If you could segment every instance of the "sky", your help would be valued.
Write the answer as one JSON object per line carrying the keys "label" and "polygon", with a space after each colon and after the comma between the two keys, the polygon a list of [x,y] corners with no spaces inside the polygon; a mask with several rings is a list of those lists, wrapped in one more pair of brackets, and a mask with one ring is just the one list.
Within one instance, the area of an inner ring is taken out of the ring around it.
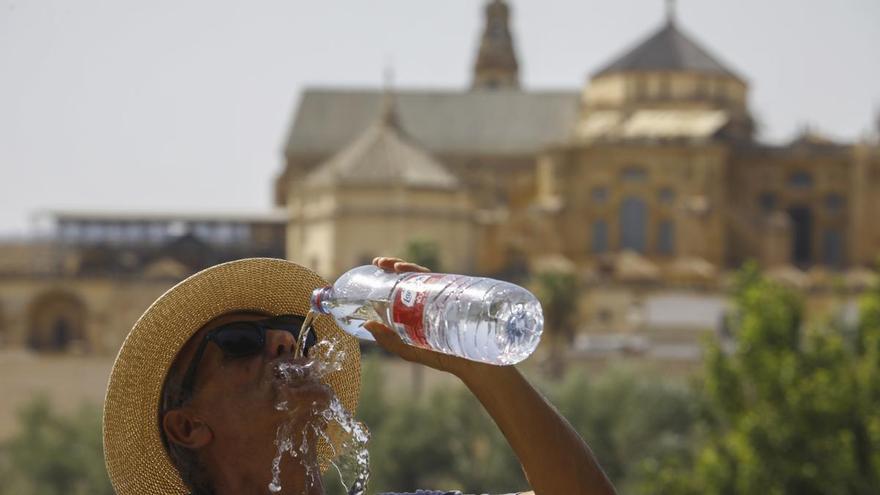
{"label": "sky", "polygon": [[[272,207],[272,183],[282,167],[282,148],[302,90],[312,86],[381,87],[385,66],[392,67],[396,88],[467,88],[483,20],[481,0],[249,0],[0,0],[0,238],[27,235],[39,211],[59,209],[129,211],[254,212]],[[880,4],[877,0],[678,0],[676,9],[679,26],[751,83],[750,106],[761,127],[762,140],[784,143],[807,124],[837,140],[854,141],[873,131],[880,104]],[[529,89],[581,89],[592,72],[656,29],[664,19],[664,0],[512,0],[512,26],[520,62],[522,84]]]}

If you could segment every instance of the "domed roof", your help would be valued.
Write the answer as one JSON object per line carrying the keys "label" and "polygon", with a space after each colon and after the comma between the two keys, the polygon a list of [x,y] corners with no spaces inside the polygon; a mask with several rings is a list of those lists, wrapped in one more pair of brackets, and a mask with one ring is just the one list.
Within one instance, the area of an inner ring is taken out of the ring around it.
{"label": "domed roof", "polygon": [[646,71],[671,71],[694,72],[722,75],[742,80],[738,75],[726,67],[699,44],[687,36],[677,27],[675,22],[670,18],[661,29],[656,32],[620,57],[616,59],[597,72],[596,76],[619,72]]}

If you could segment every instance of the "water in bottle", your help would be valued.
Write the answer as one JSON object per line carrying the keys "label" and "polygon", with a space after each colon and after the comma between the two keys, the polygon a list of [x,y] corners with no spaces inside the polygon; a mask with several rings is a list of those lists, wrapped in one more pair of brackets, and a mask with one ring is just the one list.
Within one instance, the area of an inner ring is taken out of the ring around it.
{"label": "water in bottle", "polygon": [[526,289],[510,283],[491,279],[449,274],[421,273],[391,273],[371,265],[354,268],[343,275],[332,285],[315,290],[312,296],[312,306],[315,311],[332,315],[343,330],[362,339],[373,340],[372,336],[362,325],[369,320],[381,321],[398,333],[407,344],[490,364],[506,365],[518,363],[531,354],[538,345],[543,327],[543,315],[539,301]]}

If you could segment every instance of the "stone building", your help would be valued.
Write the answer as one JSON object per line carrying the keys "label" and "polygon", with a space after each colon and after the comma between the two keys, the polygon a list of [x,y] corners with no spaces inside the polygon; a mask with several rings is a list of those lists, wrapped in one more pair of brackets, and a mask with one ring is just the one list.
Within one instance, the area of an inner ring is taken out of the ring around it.
{"label": "stone building", "polygon": [[[766,266],[805,271],[819,266],[836,271],[872,265],[880,247],[880,223],[871,221],[870,212],[880,207],[880,161],[876,144],[837,144],[807,129],[789,144],[771,146],[755,139],[746,79],[686,34],[671,13],[659,29],[594,73],[583,88],[553,93],[522,88],[506,2],[494,0],[486,4],[486,23],[474,64],[473,85],[466,90],[396,90],[399,127],[454,176],[469,199],[475,243],[452,268],[472,266],[483,273],[502,273],[512,265],[550,255],[566,257],[580,268],[593,268],[628,251],[638,254],[659,273],[694,270],[719,274],[752,258]],[[283,206],[315,169],[353,145],[381,114],[382,91],[317,87],[304,90],[285,149],[286,166],[276,182],[276,201]],[[359,237],[370,245],[370,254],[379,251],[399,253],[399,239],[383,244],[378,224]],[[332,267],[321,265],[328,276],[359,261],[359,255],[351,252]],[[298,243],[288,243],[290,257],[309,263],[308,254],[297,250]],[[300,231],[311,221],[294,214],[290,232]]]}
{"label": "stone building", "polygon": [[454,175],[409,137],[401,127],[392,95],[387,94],[381,115],[352,142],[312,170],[292,187],[289,201],[288,252],[290,259],[313,267],[320,273],[331,275],[340,273],[357,264],[368,264],[377,255],[404,253],[411,240],[430,241],[439,248],[440,264],[450,270],[467,272],[474,269],[467,262],[475,248],[469,199]]}
{"label": "stone building", "polygon": [[[582,281],[577,334],[571,353],[596,361],[623,354],[661,362],[664,369],[699,363],[702,334],[723,331],[731,272],[747,260],[758,260],[768,275],[805,293],[810,300],[809,309],[817,318],[840,312],[852,319],[857,295],[877,280],[873,267],[880,250],[880,222],[873,221],[871,212],[880,210],[880,142],[835,143],[808,128],[787,144],[768,144],[756,139],[747,79],[688,35],[671,10],[660,27],[595,71],[582,87],[564,91],[531,90],[522,86],[508,4],[501,0],[486,3],[485,22],[474,61],[471,87],[459,90],[389,90],[314,87],[303,90],[285,149],[285,167],[276,181],[276,203],[289,209],[287,256],[331,277],[380,253],[401,254],[407,240],[430,240],[441,248],[444,270],[477,272],[511,279],[551,265],[570,267]],[[393,125],[383,123],[390,99],[394,101]],[[411,181],[420,175],[421,188]]]}
{"label": "stone building", "polygon": [[802,291],[809,297],[808,310],[821,314],[842,307],[851,317],[854,298],[878,279],[871,269],[880,249],[880,142],[836,143],[809,129],[788,144],[770,145],[756,139],[746,79],[690,37],[671,14],[656,31],[600,68],[582,86],[560,91],[533,90],[522,86],[508,4],[502,0],[488,1],[470,87],[450,90],[305,88],[284,149],[284,167],[275,182],[276,210],[261,215],[121,214],[113,212],[62,212],[51,215],[48,235],[22,241],[0,242],[0,373],[1,377],[0,438],[10,430],[14,408],[38,388],[49,388],[51,395],[100,399],[112,358],[133,322],[155,298],[185,276],[213,263],[249,256],[289,257],[330,278],[377,255],[402,255],[410,241],[430,241],[438,245],[443,270],[515,277],[550,265],[576,271],[583,288],[572,355],[599,361],[622,355],[661,362],[664,370],[699,362],[701,334],[723,331],[730,272],[747,259],[760,260],[769,275]]}
{"label": "stone building", "polygon": [[175,283],[198,270],[220,262],[251,256],[284,257],[285,218],[282,212],[254,215],[174,214],[135,214],[100,212],[59,212],[47,214],[42,238],[0,244],[0,347],[26,349],[43,353],[61,353],[114,355],[130,327],[150,303]]}

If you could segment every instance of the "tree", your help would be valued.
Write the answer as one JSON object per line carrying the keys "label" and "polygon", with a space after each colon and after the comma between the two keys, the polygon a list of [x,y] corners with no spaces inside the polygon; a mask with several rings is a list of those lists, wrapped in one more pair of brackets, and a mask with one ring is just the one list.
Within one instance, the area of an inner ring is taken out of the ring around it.
{"label": "tree", "polygon": [[579,289],[576,277],[571,270],[552,268],[548,268],[537,272],[534,276],[532,286],[535,293],[542,305],[544,317],[544,338],[548,343],[549,351],[546,363],[549,374],[558,379],[564,374],[566,366],[565,350],[572,344],[576,332],[577,318],[577,300],[579,293]]}
{"label": "tree", "polygon": [[68,417],[59,416],[52,411],[48,401],[44,398],[38,398],[21,410],[19,416],[20,432],[0,448],[0,494],[31,495],[107,494],[112,495],[113,491],[106,473],[102,452],[101,415],[100,408],[93,405],[85,405],[75,415]]}
{"label": "tree", "polygon": [[737,310],[732,326],[737,340],[736,349],[728,355],[716,344],[709,346],[702,392],[705,407],[700,428],[703,437],[692,458],[680,457],[658,471],[651,493],[696,493],[719,494],[758,493],[781,494],[872,494],[880,484],[880,317],[880,291],[873,290],[862,303],[860,324],[852,331],[833,325],[805,326],[801,299],[794,293],[761,277],[753,266],[741,272],[735,295]]}
{"label": "tree", "polygon": [[390,404],[381,427],[373,432],[371,443],[371,461],[373,477],[370,483],[371,493],[389,491],[412,491],[417,488],[439,488],[459,489],[466,493],[502,493],[525,490],[527,484],[515,456],[495,424],[473,396],[463,386],[433,389],[426,401],[398,400]]}
{"label": "tree", "polygon": [[637,493],[636,488],[653,476],[652,466],[660,465],[664,460],[679,457],[690,448],[692,428],[698,411],[692,392],[685,384],[652,374],[649,369],[626,367],[613,367],[594,378],[572,368],[563,382],[548,389],[553,403],[589,445],[605,471],[621,493]]}
{"label": "tree", "polygon": [[439,249],[437,245],[434,241],[416,239],[409,241],[402,256],[403,259],[423,266],[435,272],[443,271],[440,265]]}

